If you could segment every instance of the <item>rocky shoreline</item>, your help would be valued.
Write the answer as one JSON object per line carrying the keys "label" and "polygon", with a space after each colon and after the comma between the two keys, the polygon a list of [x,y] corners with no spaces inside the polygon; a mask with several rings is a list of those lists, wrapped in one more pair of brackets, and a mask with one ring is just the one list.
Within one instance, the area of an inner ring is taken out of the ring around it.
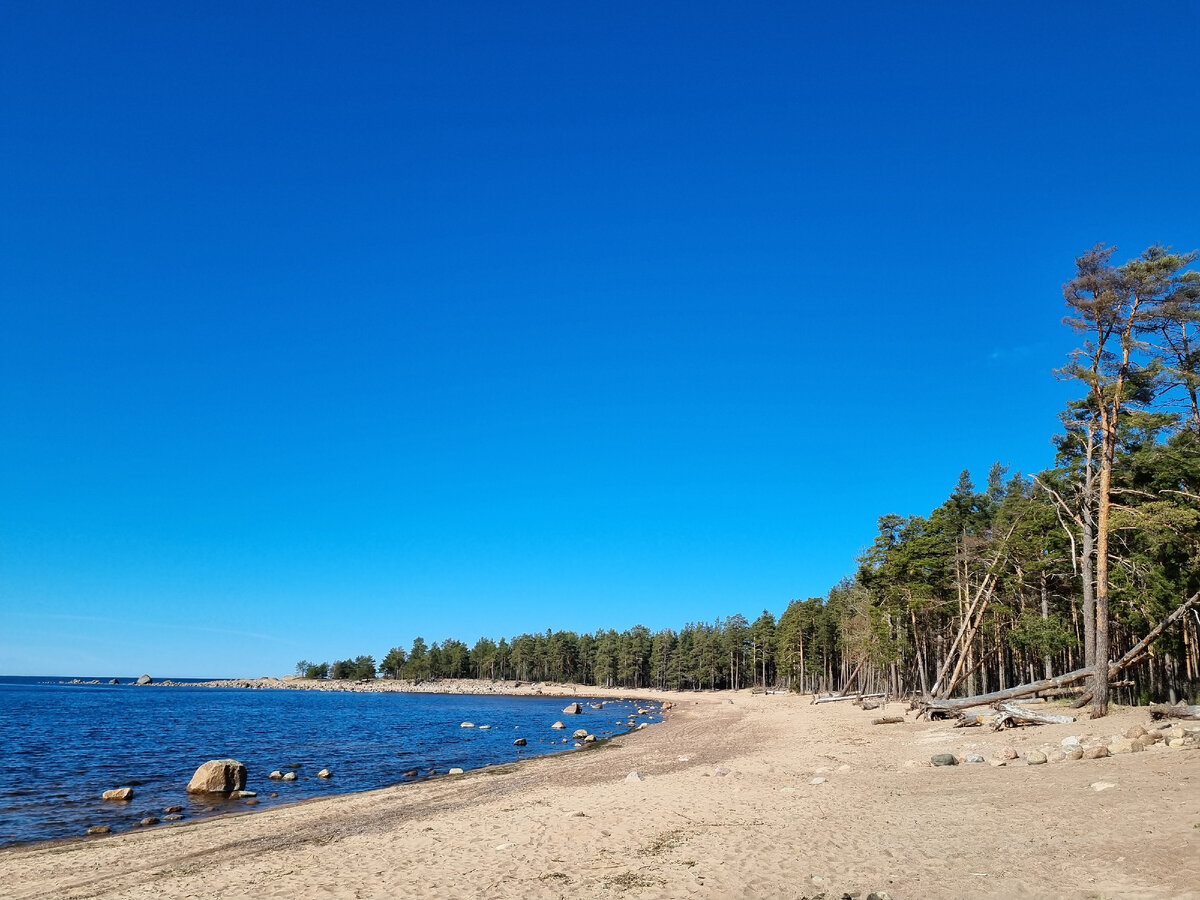
{"label": "rocky shoreline", "polygon": [[170,687],[199,687],[280,690],[305,690],[377,693],[413,693],[520,696],[569,697],[594,695],[628,699],[662,693],[647,687],[631,692],[566,683],[509,681],[473,679],[372,679],[352,680],[310,679],[297,676],[273,677],[265,676],[257,678],[221,679],[201,682],[151,681],[147,686]]}

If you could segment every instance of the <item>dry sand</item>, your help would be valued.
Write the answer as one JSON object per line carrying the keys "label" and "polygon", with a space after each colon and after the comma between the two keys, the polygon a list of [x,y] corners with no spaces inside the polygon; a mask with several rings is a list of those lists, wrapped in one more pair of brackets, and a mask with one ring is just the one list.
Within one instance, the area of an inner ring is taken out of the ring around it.
{"label": "dry sand", "polygon": [[[369,792],[321,799],[253,813],[0,853],[0,898],[286,897],[290,898],[559,897],[839,897],[885,891],[897,900],[952,898],[1200,898],[1200,750],[1160,749],[1105,759],[998,768],[983,763],[936,769],[924,765],[935,752],[992,754],[1005,745],[1025,751],[1074,734],[1102,739],[1148,720],[1145,710],[1118,708],[1108,719],[993,733],[924,721],[872,727],[870,713],[843,702],[812,706],[805,697],[740,693],[658,695],[678,703],[664,722],[583,751]],[[1115,786],[1097,793],[1090,785],[1103,781]],[[645,780],[626,780],[635,769]]]}

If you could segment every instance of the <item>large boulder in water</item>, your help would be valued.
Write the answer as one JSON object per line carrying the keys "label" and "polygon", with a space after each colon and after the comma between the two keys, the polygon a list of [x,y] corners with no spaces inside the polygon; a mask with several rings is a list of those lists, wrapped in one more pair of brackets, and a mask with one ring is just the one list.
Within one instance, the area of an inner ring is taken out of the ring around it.
{"label": "large boulder in water", "polygon": [[242,790],[245,786],[247,773],[244,765],[235,759],[209,760],[197,769],[187,787],[188,793],[229,793]]}
{"label": "large boulder in water", "polygon": [[580,703],[574,702],[569,705],[561,711],[565,714],[582,714],[582,707]]}
{"label": "large boulder in water", "polygon": [[136,684],[141,685],[151,684],[153,680],[148,674],[143,674],[137,679]]}

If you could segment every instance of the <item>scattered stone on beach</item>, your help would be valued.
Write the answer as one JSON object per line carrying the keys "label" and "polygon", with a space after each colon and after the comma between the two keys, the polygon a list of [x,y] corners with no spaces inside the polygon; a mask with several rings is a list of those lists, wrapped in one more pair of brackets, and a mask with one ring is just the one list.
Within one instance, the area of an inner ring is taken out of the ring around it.
{"label": "scattered stone on beach", "polygon": [[891,895],[885,891],[886,892],[872,892],[867,895],[866,900],[892,900]]}
{"label": "scattered stone on beach", "polygon": [[317,774],[316,778],[323,779],[327,779],[331,777],[333,773],[330,769],[326,768],[322,768]]}
{"label": "scattered stone on beach", "polygon": [[731,770],[722,766],[718,766],[715,770],[713,774],[718,777],[723,777],[727,776],[731,774]]}
{"label": "scattered stone on beach", "polygon": [[464,721],[460,724],[460,728],[468,729],[476,727],[475,723],[468,721]]}
{"label": "scattered stone on beach", "polygon": [[1090,786],[1093,791],[1100,792],[1117,786],[1113,783],[1102,781],[1098,781],[1091,784]]}
{"label": "scattered stone on beach", "polygon": [[144,827],[148,827],[159,823],[159,819],[153,816],[149,816],[140,820],[139,825]]}
{"label": "scattered stone on beach", "polygon": [[269,779],[276,780],[281,780],[283,777],[283,773],[279,770],[273,770],[268,776]]}
{"label": "scattered stone on beach", "polygon": [[1048,760],[1046,754],[1039,750],[1027,750],[1024,757],[1028,765],[1039,765],[1046,764]]}
{"label": "scattered stone on beach", "polygon": [[561,721],[557,721],[550,726],[550,728],[558,730],[565,729],[565,724]]}
{"label": "scattered stone on beach", "polygon": [[228,793],[241,790],[245,787],[247,773],[246,768],[241,762],[233,759],[222,759],[220,760],[211,760],[201,765],[195,772],[187,786],[187,793]]}
{"label": "scattered stone on beach", "polygon": [[153,679],[147,674],[143,674],[137,679],[136,684],[139,685],[145,685],[153,683]]}
{"label": "scattered stone on beach", "polygon": [[464,769],[460,767],[453,767],[449,769],[447,774],[452,775],[460,775],[464,774]]}
{"label": "scattered stone on beach", "polygon": [[1144,749],[1142,744],[1139,740],[1133,739],[1121,739],[1109,745],[1107,749],[1110,755],[1128,754],[1129,753],[1140,752]]}
{"label": "scattered stone on beach", "polygon": [[733,705],[734,703],[733,699],[730,698],[725,700],[725,704],[729,705]]}
{"label": "scattered stone on beach", "polygon": [[1139,739],[1146,747],[1157,744],[1164,741],[1164,737],[1162,733],[1157,731],[1152,731],[1144,733]]}
{"label": "scattered stone on beach", "polygon": [[1077,736],[1070,736],[1062,740],[1060,745],[1062,752],[1069,753],[1078,749],[1082,749],[1081,739]]}
{"label": "scattered stone on beach", "polygon": [[1178,749],[1184,747],[1186,743],[1186,739],[1182,738],[1171,738],[1167,743],[1168,748]]}
{"label": "scattered stone on beach", "polygon": [[1082,759],[1084,755],[1084,752],[1082,748],[1077,748],[1064,753],[1064,758],[1069,761],[1073,761]]}
{"label": "scattered stone on beach", "polygon": [[626,782],[640,782],[644,781],[644,777],[640,773],[635,770],[630,772],[625,779]]}
{"label": "scattered stone on beach", "polygon": [[1066,759],[1066,754],[1060,750],[1052,750],[1047,753],[1047,760],[1052,763],[1061,762]]}
{"label": "scattered stone on beach", "polygon": [[958,759],[954,754],[946,753],[932,755],[930,762],[932,766],[936,767],[953,766],[958,765]]}
{"label": "scattered stone on beach", "polygon": [[516,738],[513,743],[514,746],[522,747],[527,745],[527,740],[524,738]]}
{"label": "scattered stone on beach", "polygon": [[131,800],[134,794],[133,788],[123,787],[121,788],[107,790],[102,793],[102,799],[106,801],[117,801],[126,802]]}
{"label": "scattered stone on beach", "polygon": [[1089,747],[1083,751],[1083,759],[1100,759],[1109,756],[1109,751],[1107,747],[1103,745],[1093,747]]}
{"label": "scattered stone on beach", "polygon": [[107,834],[111,832],[111,827],[107,825],[101,825],[88,827],[86,834],[91,835]]}
{"label": "scattered stone on beach", "polygon": [[1137,739],[1147,734],[1146,729],[1140,725],[1133,725],[1124,732],[1124,737],[1127,739]]}
{"label": "scattered stone on beach", "polygon": [[184,816],[180,814],[168,814],[163,817],[163,821],[178,821],[183,820]]}
{"label": "scattered stone on beach", "polygon": [[578,729],[573,732],[572,737],[577,740],[581,740],[586,737],[587,737],[588,733],[586,729]]}
{"label": "scattered stone on beach", "polygon": [[562,710],[563,714],[582,714],[582,705],[578,702],[573,702]]}
{"label": "scattered stone on beach", "polygon": [[674,705],[672,701],[668,700],[664,700],[661,704],[660,709],[664,711],[671,709]]}
{"label": "scattered stone on beach", "polygon": [[825,776],[818,776],[810,779],[810,784],[815,785],[825,784],[828,780]]}
{"label": "scattered stone on beach", "polygon": [[973,753],[966,755],[964,762],[972,764],[978,764],[983,763],[987,760],[980,754]]}
{"label": "scattered stone on beach", "polygon": [[287,782],[291,782],[296,781],[298,776],[295,772],[288,772],[282,776],[282,780]]}
{"label": "scattered stone on beach", "polygon": [[690,761],[690,757],[685,755],[681,755],[677,757],[679,762],[686,762]]}
{"label": "scattered stone on beach", "polygon": [[995,757],[1000,760],[1007,761],[1018,759],[1017,751],[1011,747],[1004,747],[995,752]]}

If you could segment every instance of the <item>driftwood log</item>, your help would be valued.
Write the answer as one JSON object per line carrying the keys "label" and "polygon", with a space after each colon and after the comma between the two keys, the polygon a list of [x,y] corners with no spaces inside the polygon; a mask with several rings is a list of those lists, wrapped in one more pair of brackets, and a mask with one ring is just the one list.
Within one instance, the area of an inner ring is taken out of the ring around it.
{"label": "driftwood log", "polygon": [[1185,705],[1181,703],[1177,705],[1163,704],[1155,704],[1150,706],[1150,715],[1152,719],[1171,718],[1193,720],[1200,720],[1200,705]]}
{"label": "driftwood log", "polygon": [[900,724],[905,722],[905,718],[902,716],[886,716],[882,717],[879,717],[872,720],[872,725]]}
{"label": "driftwood log", "polygon": [[997,703],[996,708],[997,716],[993,727],[997,730],[1015,724],[1025,723],[1042,724],[1070,724],[1075,722],[1075,718],[1069,715],[1055,714],[1031,709],[1027,706],[1010,703]]}
{"label": "driftwood log", "polygon": [[812,703],[817,704],[847,700],[860,700],[868,698],[873,698],[884,697],[886,694],[881,692],[872,694],[846,694],[814,699]]}

